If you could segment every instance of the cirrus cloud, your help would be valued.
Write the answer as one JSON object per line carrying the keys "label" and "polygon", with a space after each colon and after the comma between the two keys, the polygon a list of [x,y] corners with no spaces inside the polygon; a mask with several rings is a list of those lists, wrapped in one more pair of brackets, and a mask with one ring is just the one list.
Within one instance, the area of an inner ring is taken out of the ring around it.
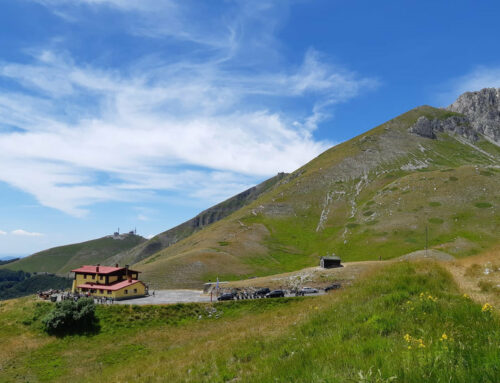
{"label": "cirrus cloud", "polygon": [[[109,201],[145,201],[164,191],[171,191],[187,197],[214,202],[226,198],[279,171],[293,171],[321,153],[334,143],[314,138],[314,130],[331,114],[330,107],[377,87],[377,81],[332,64],[312,47],[304,55],[302,62],[272,69],[252,62],[251,72],[243,63],[249,52],[256,57],[274,49],[273,27],[277,21],[270,22],[257,36],[248,37],[248,28],[261,17],[271,20],[277,15],[271,2],[264,1],[252,6],[241,4],[231,10],[232,18],[221,16],[217,27],[204,25],[194,32],[189,14],[181,2],[160,2],[180,15],[174,36],[176,40],[196,39],[205,49],[197,48],[192,55],[139,59],[122,67],[108,67],[78,63],[67,50],[31,49],[26,62],[0,62],[0,77],[17,86],[2,89],[0,100],[0,180],[34,196],[40,204],[80,217],[85,215],[92,204]],[[140,10],[121,1],[87,0],[78,2],[79,6],[110,6],[124,12],[150,12],[155,2],[144,2]],[[77,3],[59,0],[42,0],[49,7],[71,13]],[[230,41],[215,48],[211,41],[201,41],[198,36],[211,36],[218,41]],[[157,19],[145,18],[152,32],[159,24]],[[295,110],[298,102],[304,104],[300,111]]]}
{"label": "cirrus cloud", "polygon": [[35,232],[31,232],[21,229],[18,229],[11,231],[12,236],[13,235],[20,236],[39,237],[40,237],[44,235],[41,233]]}

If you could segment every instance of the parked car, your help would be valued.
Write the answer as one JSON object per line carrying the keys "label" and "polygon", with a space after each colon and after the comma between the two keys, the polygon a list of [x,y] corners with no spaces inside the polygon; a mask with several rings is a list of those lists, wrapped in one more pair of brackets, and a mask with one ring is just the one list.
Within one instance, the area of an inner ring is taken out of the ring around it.
{"label": "parked car", "polygon": [[258,289],[255,293],[256,296],[262,297],[266,296],[266,294],[270,293],[270,289],[268,288],[260,288],[262,289]]}
{"label": "parked car", "polygon": [[300,292],[302,295],[307,294],[314,294],[318,293],[318,290],[315,288],[307,287],[303,287],[300,291]]}
{"label": "parked car", "polygon": [[335,283],[333,284],[328,286],[324,289],[326,293],[327,292],[333,290],[339,289],[341,288],[341,284],[339,283]]}
{"label": "parked car", "polygon": [[282,290],[273,290],[265,295],[266,298],[270,298],[283,297],[285,296],[285,292]]}
{"label": "parked car", "polygon": [[218,297],[217,300],[220,301],[233,300],[235,297],[236,296],[232,293],[224,293]]}

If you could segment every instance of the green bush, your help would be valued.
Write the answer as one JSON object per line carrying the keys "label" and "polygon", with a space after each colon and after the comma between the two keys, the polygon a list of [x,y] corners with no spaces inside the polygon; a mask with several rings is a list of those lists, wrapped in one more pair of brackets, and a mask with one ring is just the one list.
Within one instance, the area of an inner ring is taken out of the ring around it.
{"label": "green bush", "polygon": [[493,206],[491,203],[487,202],[479,202],[474,205],[478,208],[489,208]]}
{"label": "green bush", "polygon": [[84,298],[77,301],[67,300],[56,303],[54,309],[42,319],[45,331],[50,334],[59,335],[65,335],[79,333],[89,333],[96,332],[98,329],[97,319],[95,315],[95,305],[92,299],[88,298]]}

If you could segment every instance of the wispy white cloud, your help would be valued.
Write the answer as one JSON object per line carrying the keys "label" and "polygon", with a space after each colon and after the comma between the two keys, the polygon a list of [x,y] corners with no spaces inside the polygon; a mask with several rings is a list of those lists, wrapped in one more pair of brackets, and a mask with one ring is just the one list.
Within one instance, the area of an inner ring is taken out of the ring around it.
{"label": "wispy white cloud", "polygon": [[484,88],[492,88],[490,87],[499,88],[500,86],[500,67],[496,67],[478,66],[470,72],[462,76],[452,79],[446,84],[442,85],[445,90],[446,91],[438,93],[438,100],[444,105],[451,104],[460,95],[466,92],[480,90]]}
{"label": "wispy white cloud", "polygon": [[[107,69],[76,63],[69,54],[46,49],[32,52],[31,63],[0,62],[0,76],[18,84],[22,90],[5,90],[0,97],[0,180],[31,194],[42,204],[76,216],[86,215],[88,205],[105,201],[141,201],[152,197],[160,190],[170,190],[184,193],[188,197],[215,202],[234,194],[279,171],[293,171],[328,148],[332,143],[315,139],[312,132],[329,114],[328,106],[345,101],[377,86],[377,82],[331,64],[315,50],[309,49],[301,64],[284,66],[277,71],[255,65],[252,71],[230,67],[220,57],[228,58],[251,43],[247,38],[237,38],[224,54],[207,50],[207,59],[200,62],[196,57],[183,56],[174,61],[151,57],[123,68]],[[254,8],[244,4],[236,15],[240,31],[246,28],[245,20],[254,18],[261,12],[269,12],[269,2],[258,2]],[[80,0],[80,3],[95,6],[106,4],[129,12],[129,1]],[[311,103],[310,113],[301,115],[286,107],[288,102],[300,100]],[[71,5],[61,0],[42,0],[48,6]],[[187,16],[183,14],[178,31],[189,30]],[[14,131],[1,131],[1,124],[17,127]],[[178,7],[180,2],[165,2],[165,6]],[[232,20],[221,33],[234,29]],[[273,108],[264,106],[267,99],[273,99]],[[154,6],[153,2],[145,1],[142,6]]]}
{"label": "wispy white cloud", "polygon": [[13,235],[20,236],[39,237],[43,236],[43,234],[42,233],[34,232],[30,232],[22,229],[12,230],[11,233]]}
{"label": "wispy white cloud", "polygon": [[7,235],[7,232],[0,230],[0,235]]}

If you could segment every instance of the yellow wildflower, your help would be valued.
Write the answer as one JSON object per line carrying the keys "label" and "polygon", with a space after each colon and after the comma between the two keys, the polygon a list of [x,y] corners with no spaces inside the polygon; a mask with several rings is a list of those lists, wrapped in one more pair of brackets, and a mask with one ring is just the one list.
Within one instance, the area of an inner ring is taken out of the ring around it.
{"label": "yellow wildflower", "polygon": [[447,340],[448,338],[449,337],[445,334],[447,333],[443,333],[440,340],[443,341],[443,340]]}
{"label": "yellow wildflower", "polygon": [[482,308],[482,312],[491,312],[493,308],[493,306],[491,304],[487,303],[485,303]]}
{"label": "yellow wildflower", "polygon": [[408,334],[406,334],[404,337],[405,341],[409,343],[410,341],[411,343],[412,337]]}
{"label": "yellow wildflower", "polygon": [[466,299],[470,299],[470,296],[467,294],[463,294],[463,297]]}

